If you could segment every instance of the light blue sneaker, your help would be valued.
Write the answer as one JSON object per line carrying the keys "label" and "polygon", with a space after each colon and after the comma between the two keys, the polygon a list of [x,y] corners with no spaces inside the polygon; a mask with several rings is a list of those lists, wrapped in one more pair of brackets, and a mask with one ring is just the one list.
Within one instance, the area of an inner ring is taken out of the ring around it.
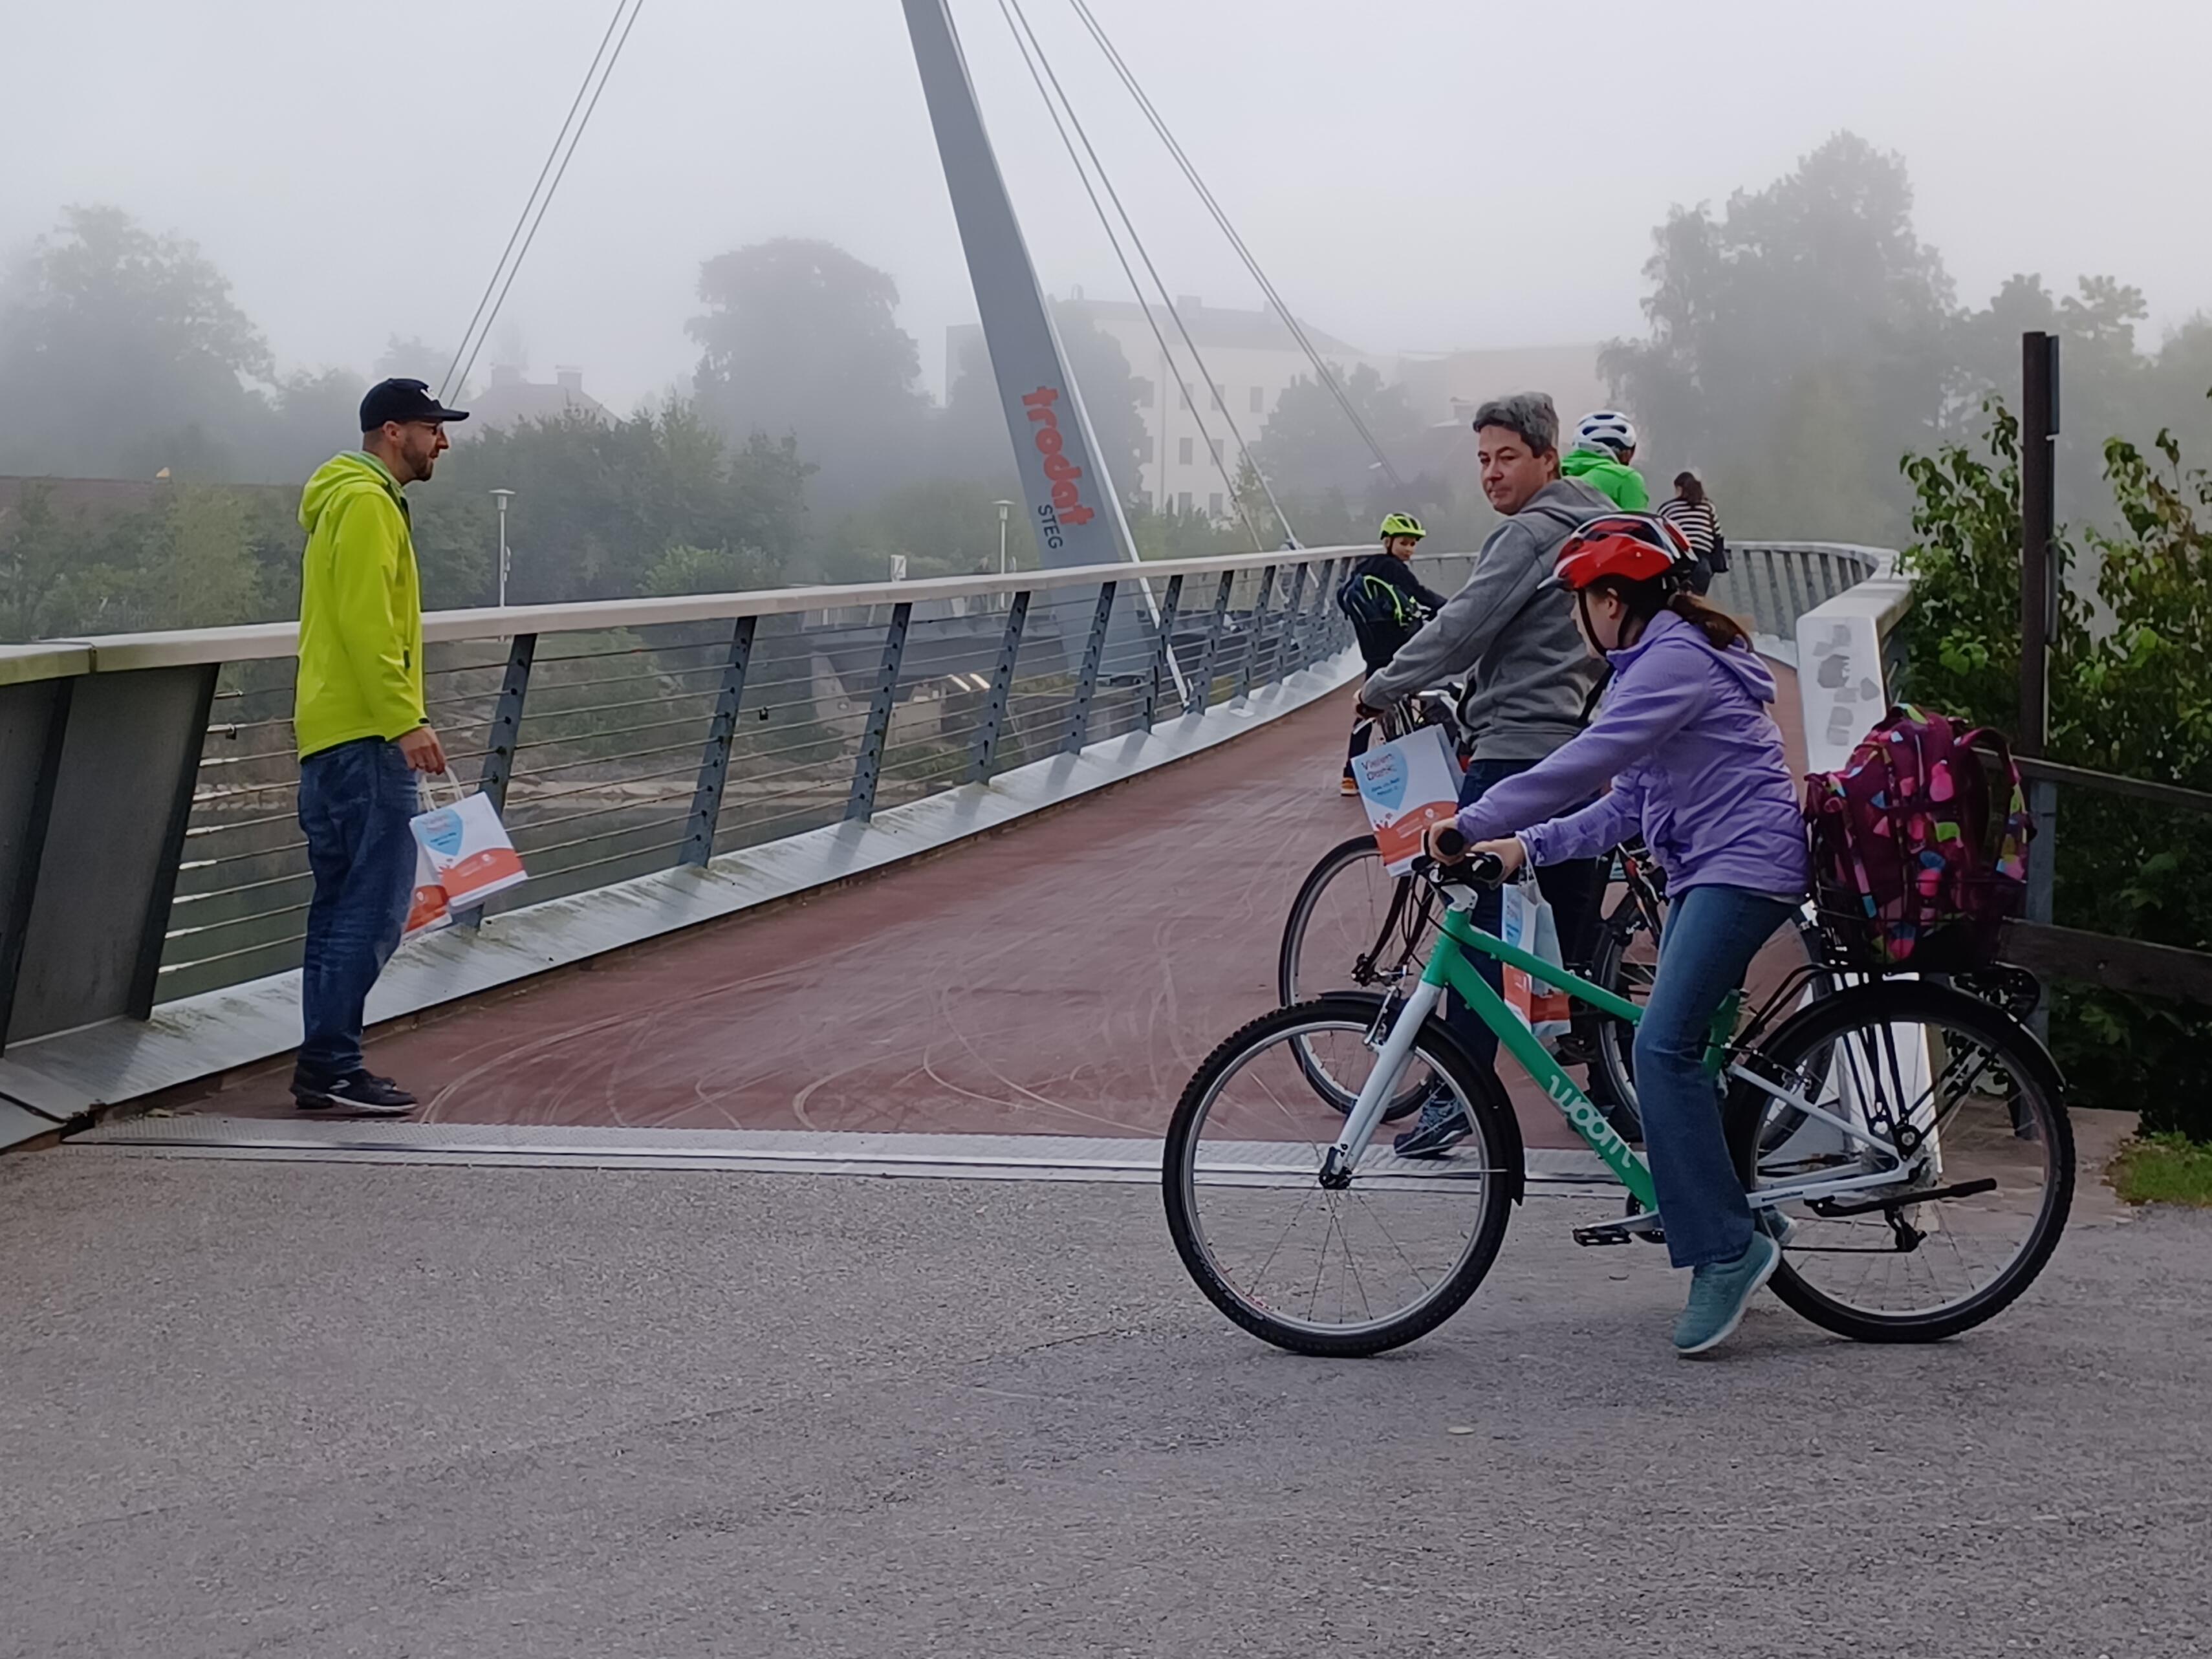
{"label": "light blue sneaker", "polygon": [[1694,1269],[1688,1303],[1674,1329],[1674,1340],[1678,1355],[1689,1356],[1706,1352],[1725,1340],[1737,1328],[1751,1298],[1768,1280],[1782,1260],[1782,1248],[1763,1231],[1755,1231],[1744,1254],[1733,1261],[1703,1265]]}

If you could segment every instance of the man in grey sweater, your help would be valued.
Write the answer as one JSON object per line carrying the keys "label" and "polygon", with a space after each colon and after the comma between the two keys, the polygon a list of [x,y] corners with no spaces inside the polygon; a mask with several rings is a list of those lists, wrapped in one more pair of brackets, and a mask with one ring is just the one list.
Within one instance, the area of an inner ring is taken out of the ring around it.
{"label": "man in grey sweater", "polygon": [[[1560,477],[1558,414],[1548,395],[1524,392],[1485,403],[1474,416],[1484,493],[1504,520],[1486,540],[1467,585],[1383,668],[1367,680],[1358,696],[1363,710],[1376,710],[1464,672],[1470,674],[1462,712],[1474,745],[1460,796],[1462,807],[1559,748],[1581,729],[1603,666],[1580,636],[1569,594],[1537,592],[1567,537],[1583,523],[1620,509],[1587,485]],[[1538,877],[1555,914],[1564,954],[1572,965],[1589,950],[1604,884],[1601,861],[1585,859],[1547,866]],[[1455,1100],[1433,1097],[1415,1127],[1394,1142],[1401,1157],[1442,1157],[1470,1131]],[[1480,1060],[1494,1061],[1496,1038],[1455,997],[1449,997],[1446,1017]],[[1476,926],[1495,933],[1502,920],[1502,896],[1486,892],[1472,915]],[[1485,957],[1477,964],[1494,987],[1501,983],[1498,963]]]}

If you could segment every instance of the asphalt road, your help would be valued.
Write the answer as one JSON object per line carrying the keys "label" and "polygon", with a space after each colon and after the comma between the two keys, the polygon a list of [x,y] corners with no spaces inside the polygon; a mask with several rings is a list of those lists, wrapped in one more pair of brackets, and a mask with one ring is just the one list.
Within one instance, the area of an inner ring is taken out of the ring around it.
{"label": "asphalt road", "polygon": [[1565,1236],[1587,1206],[1541,1200],[1517,1216],[1492,1283],[1441,1334],[1391,1358],[1353,1364],[1298,1360],[1257,1345],[1216,1317],[1182,1279],[1147,1188],[786,1176],[222,1164],[77,1148],[0,1164],[0,1655],[313,1656],[1285,1655],[2177,1655],[2210,1651],[2212,1218],[2163,1212],[2077,1226],[2030,1297],[1978,1334],[1933,1349],[1852,1347],[1763,1302],[1723,1361],[1680,1363],[1666,1346],[1680,1286],[1650,1249],[1575,1250]]}

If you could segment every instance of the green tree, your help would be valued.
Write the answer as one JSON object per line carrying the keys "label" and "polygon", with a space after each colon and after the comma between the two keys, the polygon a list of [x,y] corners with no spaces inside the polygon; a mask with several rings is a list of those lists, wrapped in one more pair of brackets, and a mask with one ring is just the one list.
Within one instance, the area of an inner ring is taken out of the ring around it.
{"label": "green tree", "polygon": [[[1322,545],[1327,538],[1311,525],[1346,514],[1358,521],[1416,504],[1396,499],[1402,493],[1388,485],[1373,453],[1327,386],[1313,377],[1300,376],[1285,387],[1255,444],[1255,459],[1305,543]],[[1376,370],[1363,363],[1345,376],[1340,366],[1333,366],[1347,398],[1384,453],[1401,464],[1419,447],[1424,427],[1402,386],[1385,383]],[[1271,511],[1253,520],[1268,532],[1275,528]]]}
{"label": "green tree", "polygon": [[[2179,441],[2162,432],[2148,453],[2119,438],[2104,446],[2105,476],[2119,529],[2082,535],[2096,562],[2095,594],[2105,625],[2093,626],[2087,601],[2065,593],[2051,674],[2051,757],[2072,764],[2212,792],[2212,658],[2201,647],[2212,628],[2212,473],[2184,465]],[[1907,461],[1905,473],[1916,493],[1915,538],[1905,556],[1914,580],[1914,607],[1906,618],[1904,695],[2002,728],[2013,723],[2017,706],[2020,506],[2018,422],[1995,401],[1982,451],[1955,443]],[[2066,925],[2201,951],[2212,950],[2212,877],[2189,851],[2204,835],[2204,820],[2115,796],[2063,790],[2057,822],[2031,855],[2053,859],[2055,921]],[[2055,995],[2053,1043],[2079,1097],[2087,1103],[2142,1110],[2144,1127],[2212,1135],[2212,1015],[2201,1008],[2062,986]],[[2061,534],[2060,556],[2075,559],[2076,538]]]}
{"label": "green tree", "polygon": [[[1656,234],[1644,311],[1652,328],[1648,340],[1610,342],[1601,360],[1619,398],[1648,429],[1646,472],[1667,476],[1684,464],[1702,465],[1737,535],[1826,535],[1861,541],[1893,541],[1908,522],[1908,501],[1889,458],[1937,436],[1951,380],[1947,339],[1954,291],[1938,252],[1919,242],[1911,222],[1912,193],[1904,161],[1846,131],[1804,157],[1793,173],[1759,192],[1737,191],[1717,216],[1705,205],[1674,210]],[[1807,502],[1817,503],[1820,525],[1808,526]]]}
{"label": "green tree", "polygon": [[[495,590],[496,517],[490,489],[514,489],[507,526],[512,563],[509,598],[515,604],[625,596],[701,579],[714,588],[779,581],[804,538],[805,468],[790,441],[756,436],[732,453],[690,404],[672,399],[658,413],[606,422],[581,410],[470,436],[444,458],[432,483],[413,491],[415,533],[427,605],[437,607],[490,603]],[[720,576],[708,577],[672,550],[709,550],[723,561]]]}
{"label": "green tree", "polygon": [[147,477],[167,465],[175,476],[232,477],[268,412],[249,383],[270,382],[274,368],[266,343],[233,299],[228,281],[190,241],[149,233],[117,207],[76,207],[0,279],[0,472]]}
{"label": "green tree", "polygon": [[[924,479],[896,489],[871,507],[843,516],[824,544],[818,568],[820,579],[835,581],[880,581],[888,579],[892,555],[905,556],[911,579],[996,572],[1000,532],[993,485],[963,480]],[[1026,528],[1025,515],[1016,508],[1006,537],[1009,568],[1036,568],[1038,557],[1036,542]]]}
{"label": "green tree", "polygon": [[191,629],[225,626],[260,619],[258,572],[252,555],[251,510],[240,491],[204,485],[179,486],[164,517],[161,538],[143,570],[143,591],[148,608],[163,627]]}
{"label": "green tree", "polygon": [[863,501],[921,472],[927,465],[927,398],[919,388],[919,348],[895,320],[898,294],[892,278],[826,241],[783,238],[714,256],[702,264],[697,294],[708,310],[686,325],[703,352],[694,378],[700,411],[731,441],[740,444],[754,434],[795,438],[799,453],[818,471],[820,499],[840,507]]}
{"label": "green tree", "polygon": [[[1141,468],[1149,456],[1151,441],[1140,412],[1153,393],[1151,381],[1133,374],[1121,346],[1085,313],[1080,303],[1053,304],[1055,325],[1103,461],[1125,505],[1139,499]],[[941,466],[952,476],[986,480],[1003,495],[1018,498],[1021,494],[1002,404],[983,342],[977,337],[970,339],[961,355],[939,421]]]}

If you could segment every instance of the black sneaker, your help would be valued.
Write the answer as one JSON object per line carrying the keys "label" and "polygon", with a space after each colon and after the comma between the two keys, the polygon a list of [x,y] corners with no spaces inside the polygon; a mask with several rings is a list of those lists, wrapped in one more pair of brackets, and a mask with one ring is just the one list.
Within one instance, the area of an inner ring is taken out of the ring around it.
{"label": "black sneaker", "polygon": [[416,1097],[397,1086],[391,1079],[380,1078],[364,1070],[328,1085],[313,1083],[295,1074],[291,1091],[298,1110],[332,1110],[346,1115],[377,1116],[400,1115],[414,1109],[418,1103]]}
{"label": "black sneaker", "polygon": [[1424,1107],[1415,1128],[1394,1139],[1393,1151],[1403,1158],[1439,1158],[1448,1154],[1453,1146],[1473,1133],[1471,1121],[1456,1101],[1448,1097],[1432,1097]]}

